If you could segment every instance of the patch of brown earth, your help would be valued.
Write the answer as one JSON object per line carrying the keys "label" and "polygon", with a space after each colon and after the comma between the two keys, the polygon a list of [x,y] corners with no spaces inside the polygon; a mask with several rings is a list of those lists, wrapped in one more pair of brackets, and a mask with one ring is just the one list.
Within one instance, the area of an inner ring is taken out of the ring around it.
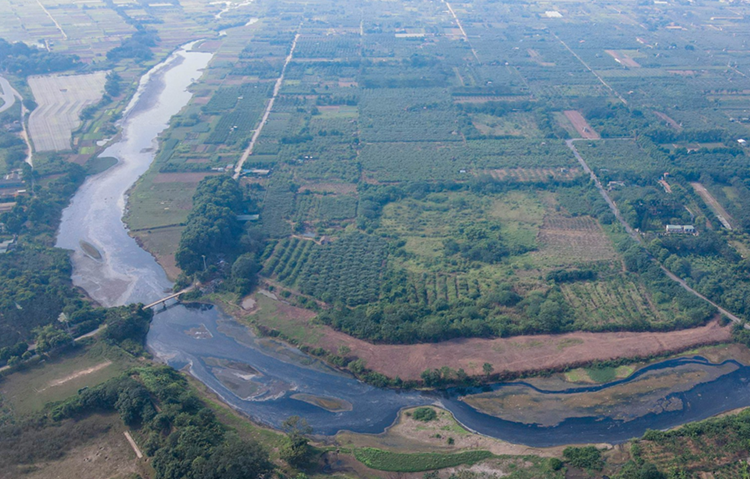
{"label": "patch of brown earth", "polygon": [[579,111],[573,110],[568,110],[563,112],[566,117],[573,125],[582,138],[589,139],[600,139],[600,135],[589,125],[587,121]]}
{"label": "patch of brown earth", "polygon": [[344,345],[351,349],[351,354],[363,359],[369,368],[391,377],[399,376],[403,379],[418,379],[423,370],[448,366],[454,369],[463,368],[469,375],[482,375],[482,365],[486,362],[492,364],[497,372],[527,372],[557,368],[561,366],[608,360],[624,357],[646,357],[672,351],[678,351],[700,345],[728,341],[731,337],[731,327],[720,327],[716,320],[705,326],[686,330],[663,333],[639,333],[627,332],[605,333],[571,333],[559,335],[545,335],[490,339],[473,338],[452,340],[440,343],[411,345],[374,345],[351,337],[331,329],[323,337],[318,345],[334,352]]}
{"label": "patch of brown earth", "polygon": [[702,327],[670,332],[648,333],[629,332],[595,333],[582,332],[552,335],[521,336],[495,339],[465,338],[436,343],[405,345],[372,344],[320,324],[312,324],[313,312],[280,302],[276,313],[294,329],[304,326],[317,341],[307,345],[337,352],[342,347],[348,347],[351,355],[363,359],[367,368],[390,377],[399,377],[405,380],[416,380],[424,370],[447,366],[454,369],[462,368],[470,375],[482,375],[484,362],[493,365],[495,373],[507,372],[518,373],[552,369],[570,365],[579,365],[625,357],[630,358],[651,356],[671,352],[677,352],[703,345],[725,342],[731,340],[731,327],[723,327],[715,320]]}
{"label": "patch of brown earth", "polygon": [[78,371],[67,376],[63,378],[55,380],[49,383],[46,387],[39,391],[40,392],[50,388],[58,386],[66,383],[67,382],[78,378],[98,371],[107,367],[113,363],[108,360],[95,366],[82,370]]}
{"label": "patch of brown earth", "polygon": [[632,68],[639,68],[642,66],[639,64],[628,55],[614,50],[605,50],[606,53],[613,57],[614,60],[624,66]]}

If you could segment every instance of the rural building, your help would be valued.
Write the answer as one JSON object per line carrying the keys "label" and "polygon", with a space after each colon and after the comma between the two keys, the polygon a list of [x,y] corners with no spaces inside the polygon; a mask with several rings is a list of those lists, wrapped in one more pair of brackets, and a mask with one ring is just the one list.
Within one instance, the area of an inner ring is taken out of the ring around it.
{"label": "rural building", "polygon": [[243,169],[242,172],[243,175],[249,175],[263,177],[263,176],[267,176],[271,173],[271,169],[260,169],[256,168],[254,169]]}
{"label": "rural building", "polygon": [[695,226],[691,225],[666,225],[666,233],[671,234],[696,234]]}
{"label": "rural building", "polygon": [[16,240],[15,236],[14,238],[1,242],[0,243],[0,254],[4,254],[14,249],[16,241]]}
{"label": "rural building", "polygon": [[22,174],[21,169],[15,170],[5,175],[0,178],[0,188],[14,187],[23,185]]}

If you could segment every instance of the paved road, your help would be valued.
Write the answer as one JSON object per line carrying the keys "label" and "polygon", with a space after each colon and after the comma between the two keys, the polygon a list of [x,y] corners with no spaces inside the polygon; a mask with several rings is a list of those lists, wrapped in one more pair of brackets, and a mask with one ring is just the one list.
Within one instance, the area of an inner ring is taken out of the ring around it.
{"label": "paved road", "polygon": [[[640,244],[643,244],[643,240],[639,234],[625,221],[615,203],[611,198],[596,175],[590,168],[578,151],[574,144],[575,141],[586,140],[580,138],[574,139],[566,140],[566,144],[571,150],[585,172],[589,174],[596,187],[609,206],[616,218],[625,229],[629,236]],[[698,292],[692,288],[682,279],[673,273],[651,256],[652,260],[657,262],[666,275],[686,290],[695,296],[715,307],[719,312],[738,324],[742,324],[743,320],[734,314],[728,311]],[[750,329],[750,324],[745,324],[745,329]]]}

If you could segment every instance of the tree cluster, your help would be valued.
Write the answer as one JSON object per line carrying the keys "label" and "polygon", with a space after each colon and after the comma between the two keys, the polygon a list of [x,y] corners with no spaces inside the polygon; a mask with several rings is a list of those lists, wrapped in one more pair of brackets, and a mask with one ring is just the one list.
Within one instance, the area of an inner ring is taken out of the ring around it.
{"label": "tree cluster", "polygon": [[80,69],[83,65],[77,56],[58,53],[53,53],[46,50],[29,46],[22,42],[11,43],[1,38],[0,39],[0,70],[15,74],[24,77],[31,75],[43,74],[57,72]]}
{"label": "tree cluster", "polygon": [[242,192],[237,182],[228,176],[221,175],[207,178],[201,181],[193,198],[193,209],[188,217],[186,226],[182,234],[176,255],[177,265],[188,275],[194,274],[232,253],[236,250],[243,229],[237,217],[244,207]]}
{"label": "tree cluster", "polygon": [[136,32],[128,38],[122,40],[120,45],[108,51],[106,55],[108,60],[113,61],[118,61],[122,59],[133,59],[139,62],[147,61],[153,58],[153,54],[151,48],[156,46],[160,40],[156,31],[157,30],[149,29],[138,25]]}
{"label": "tree cluster", "polygon": [[266,452],[257,442],[242,440],[228,433],[216,419],[214,415],[190,389],[185,379],[168,366],[136,369],[94,388],[83,390],[76,396],[55,407],[50,414],[55,421],[62,421],[68,418],[81,418],[96,412],[117,411],[126,425],[138,429],[145,441],[141,448],[150,457],[157,479],[249,479],[266,477],[274,468]]}

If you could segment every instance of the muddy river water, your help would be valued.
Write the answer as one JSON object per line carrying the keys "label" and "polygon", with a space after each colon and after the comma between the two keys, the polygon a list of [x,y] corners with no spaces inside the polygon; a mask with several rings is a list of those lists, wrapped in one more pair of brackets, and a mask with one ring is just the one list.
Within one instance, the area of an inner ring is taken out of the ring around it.
{"label": "muddy river water", "polygon": [[[318,434],[330,435],[342,430],[377,434],[393,423],[402,407],[436,403],[451,411],[463,425],[482,434],[535,447],[587,442],[619,442],[641,435],[647,428],[661,429],[704,418],[738,407],[750,405],[750,368],[734,362],[713,365],[699,357],[666,361],[641,370],[627,379],[600,386],[582,386],[550,390],[526,383],[499,384],[480,390],[451,390],[429,393],[392,391],[368,386],[284,344],[255,336],[250,330],[216,308],[175,305],[156,313],[146,343],[156,358],[176,368],[186,368],[228,403],[258,421],[275,427],[292,414],[304,417]],[[87,180],[64,212],[56,245],[72,251],[73,281],[101,304],[109,306],[140,302],[147,303],[165,296],[172,286],[159,264],[129,236],[121,219],[126,207],[126,192],[149,167],[157,150],[157,136],[192,98],[188,89],[213,57],[210,53],[192,51],[190,45],[183,47],[144,76],[137,93],[122,118],[122,136],[101,155],[118,158],[119,164]],[[658,383],[670,386],[655,388],[653,375],[659,375]]]}

